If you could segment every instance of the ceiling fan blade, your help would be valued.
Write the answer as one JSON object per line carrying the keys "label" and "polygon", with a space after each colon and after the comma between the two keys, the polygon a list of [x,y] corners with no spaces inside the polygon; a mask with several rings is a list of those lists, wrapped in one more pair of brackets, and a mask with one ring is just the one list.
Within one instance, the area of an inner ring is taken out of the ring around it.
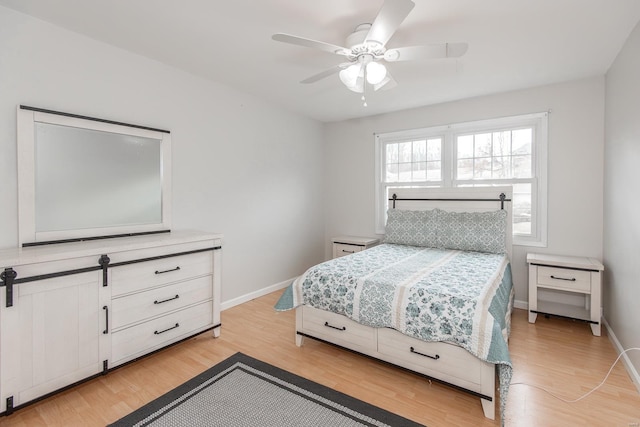
{"label": "ceiling fan blade", "polygon": [[303,84],[308,84],[313,83],[320,80],[337,73],[342,70],[348,67],[352,63],[344,63],[333,67],[311,76],[299,82]]}
{"label": "ceiling fan blade", "polygon": [[404,48],[388,49],[384,54],[384,59],[389,62],[445,58],[450,58],[459,57],[465,54],[468,49],[468,43],[443,43],[441,44],[431,44],[422,46],[402,47]]}
{"label": "ceiling fan blade", "polygon": [[413,1],[409,0],[385,0],[383,5],[373,23],[365,39],[365,42],[376,42],[385,45],[395,32],[400,25],[408,15],[415,5]]}
{"label": "ceiling fan blade", "polygon": [[291,44],[319,49],[327,52],[336,54],[341,55],[347,55],[350,51],[349,49],[339,46],[319,41],[304,38],[292,35],[281,33],[277,33],[272,36],[273,40],[277,41]]}

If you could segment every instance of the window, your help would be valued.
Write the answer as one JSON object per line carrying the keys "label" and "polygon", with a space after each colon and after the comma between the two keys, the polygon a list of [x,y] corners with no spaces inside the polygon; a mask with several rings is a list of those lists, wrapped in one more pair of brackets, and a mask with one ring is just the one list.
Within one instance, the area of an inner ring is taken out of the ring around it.
{"label": "window", "polygon": [[382,134],[376,135],[376,216],[377,232],[383,234],[386,215],[388,189],[401,187],[443,187],[512,185],[513,191],[513,222],[514,244],[537,246],[546,246],[546,187],[547,113],[534,114]]}

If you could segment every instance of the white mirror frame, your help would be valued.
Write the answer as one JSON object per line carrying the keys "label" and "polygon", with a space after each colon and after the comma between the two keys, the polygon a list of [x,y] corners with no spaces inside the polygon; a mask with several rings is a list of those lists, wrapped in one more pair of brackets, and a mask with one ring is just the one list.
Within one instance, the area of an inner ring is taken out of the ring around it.
{"label": "white mirror frame", "polygon": [[[18,214],[19,230],[18,234],[19,246],[23,246],[53,242],[81,240],[94,238],[111,237],[169,231],[171,227],[171,137],[169,132],[150,128],[65,113],[61,113],[29,107],[17,106],[17,155],[18,177]],[[35,130],[37,122],[66,126],[161,140],[161,183],[162,189],[161,212],[161,222],[153,224],[127,225],[117,225],[110,227],[54,231],[36,231],[35,144]]]}

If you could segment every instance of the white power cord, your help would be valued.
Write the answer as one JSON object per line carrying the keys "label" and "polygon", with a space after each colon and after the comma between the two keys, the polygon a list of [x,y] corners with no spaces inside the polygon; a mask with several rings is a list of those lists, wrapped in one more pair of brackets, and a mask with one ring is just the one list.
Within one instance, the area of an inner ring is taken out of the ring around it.
{"label": "white power cord", "polygon": [[606,375],[602,381],[595,387],[591,390],[585,394],[576,399],[572,400],[568,400],[558,396],[554,394],[548,390],[542,387],[534,385],[521,382],[513,383],[509,385],[526,385],[535,388],[539,389],[549,394],[553,397],[562,401],[566,403],[574,403],[579,401],[585,398],[600,388],[606,381],[610,375],[613,369],[623,355],[632,350],[640,351],[640,348],[635,347],[633,348],[629,348],[620,353],[616,360],[613,363],[611,367]]}

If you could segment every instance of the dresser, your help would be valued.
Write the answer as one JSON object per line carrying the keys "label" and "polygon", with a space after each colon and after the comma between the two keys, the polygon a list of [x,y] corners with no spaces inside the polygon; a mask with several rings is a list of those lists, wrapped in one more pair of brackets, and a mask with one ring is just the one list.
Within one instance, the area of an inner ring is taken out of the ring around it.
{"label": "dresser", "polygon": [[185,231],[47,245],[0,251],[0,392],[0,411],[8,415],[16,408],[33,400],[97,375],[105,374],[111,369],[172,344],[208,330],[216,337],[220,334],[220,300],[222,235]]}
{"label": "dresser", "polygon": [[[526,260],[529,265],[529,292],[528,319],[530,323],[535,323],[538,314],[549,314],[583,320],[589,323],[593,334],[597,336],[601,336],[602,290],[602,274],[604,267],[601,262],[593,258],[544,254],[529,253]],[[537,293],[541,289],[572,294],[581,294],[585,296],[585,306],[580,306],[565,304],[559,302],[540,300]]]}

